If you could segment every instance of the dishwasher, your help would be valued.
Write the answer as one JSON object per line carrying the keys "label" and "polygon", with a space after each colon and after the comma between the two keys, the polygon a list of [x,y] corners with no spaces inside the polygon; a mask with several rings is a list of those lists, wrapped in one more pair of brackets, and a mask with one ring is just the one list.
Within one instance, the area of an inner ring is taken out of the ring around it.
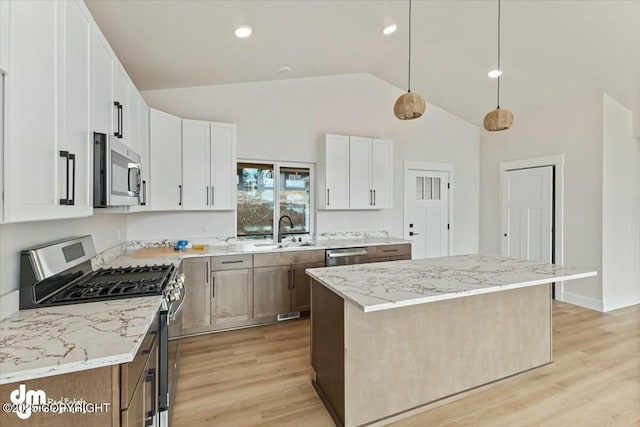
{"label": "dishwasher", "polygon": [[325,267],[335,266],[368,263],[368,253],[366,248],[346,248],[344,249],[336,249],[326,250],[325,255]]}

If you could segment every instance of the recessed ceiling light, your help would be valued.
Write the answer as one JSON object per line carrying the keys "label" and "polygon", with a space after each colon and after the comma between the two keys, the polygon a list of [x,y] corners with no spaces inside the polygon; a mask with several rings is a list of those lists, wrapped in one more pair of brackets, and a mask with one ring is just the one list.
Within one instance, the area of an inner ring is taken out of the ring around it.
{"label": "recessed ceiling light", "polygon": [[291,71],[291,67],[285,66],[281,67],[276,71],[280,74],[287,74]]}
{"label": "recessed ceiling light", "polygon": [[389,35],[393,33],[397,30],[397,25],[395,24],[391,24],[384,27],[382,31],[384,35]]}
{"label": "recessed ceiling light", "polygon": [[488,76],[491,78],[496,78],[502,75],[502,71],[498,69],[495,69],[488,72]]}
{"label": "recessed ceiling light", "polygon": [[234,32],[237,38],[244,38],[249,37],[252,33],[252,27],[248,25],[239,25],[235,30]]}

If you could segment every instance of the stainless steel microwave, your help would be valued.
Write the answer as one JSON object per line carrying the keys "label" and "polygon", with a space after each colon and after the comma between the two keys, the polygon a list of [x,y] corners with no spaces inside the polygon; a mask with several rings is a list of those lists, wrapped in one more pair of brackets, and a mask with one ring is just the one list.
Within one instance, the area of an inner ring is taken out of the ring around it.
{"label": "stainless steel microwave", "polygon": [[123,143],[103,133],[94,133],[94,207],[127,206],[142,204],[140,199],[142,194],[141,181],[141,172],[140,155]]}

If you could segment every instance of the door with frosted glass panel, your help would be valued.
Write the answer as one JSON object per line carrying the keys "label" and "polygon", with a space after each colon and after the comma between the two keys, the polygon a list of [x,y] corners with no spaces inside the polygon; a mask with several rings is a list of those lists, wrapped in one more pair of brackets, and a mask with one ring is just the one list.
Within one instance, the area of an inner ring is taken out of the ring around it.
{"label": "door with frosted glass panel", "polygon": [[449,256],[449,189],[449,172],[417,170],[409,170],[408,175],[408,181],[405,185],[405,196],[408,222],[405,228],[404,238],[412,241],[412,259]]}

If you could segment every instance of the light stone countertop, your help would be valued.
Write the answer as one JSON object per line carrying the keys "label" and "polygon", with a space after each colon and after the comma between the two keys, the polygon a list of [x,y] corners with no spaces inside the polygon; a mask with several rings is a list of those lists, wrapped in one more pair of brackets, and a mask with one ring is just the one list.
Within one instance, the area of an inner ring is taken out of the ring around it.
{"label": "light stone countertop", "polygon": [[[0,384],[9,383],[79,371],[128,362],[132,361],[161,304],[162,296],[152,296],[48,307],[19,311],[0,321]],[[205,253],[188,254],[177,251],[168,251],[167,255],[147,258],[136,258],[131,256],[134,251],[154,245],[148,242],[134,242],[131,249],[122,253],[125,247],[116,247],[95,258],[94,268],[102,268],[173,263],[177,268],[184,258],[287,251],[296,250],[323,250],[333,248],[360,247],[404,243],[409,241],[385,237],[367,236],[363,238],[330,239],[313,241],[315,246],[292,247],[263,250],[246,250],[246,243],[210,245]]]}
{"label": "light stone countertop", "polygon": [[598,273],[586,269],[580,270],[572,267],[560,266],[505,257],[474,254],[428,259],[400,261],[321,268],[307,269],[306,273],[333,292],[367,312],[383,310],[511,289],[594,276]]}
{"label": "light stone countertop", "polygon": [[144,337],[156,316],[162,300],[162,296],[149,296],[42,308],[20,311],[0,321],[0,384],[3,384],[130,362],[134,359]]}

